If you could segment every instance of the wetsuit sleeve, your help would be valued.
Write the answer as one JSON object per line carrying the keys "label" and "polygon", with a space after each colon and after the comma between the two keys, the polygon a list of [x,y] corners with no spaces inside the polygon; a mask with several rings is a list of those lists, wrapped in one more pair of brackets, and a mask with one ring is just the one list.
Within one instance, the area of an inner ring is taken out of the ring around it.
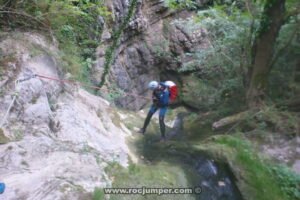
{"label": "wetsuit sleeve", "polygon": [[160,100],[159,91],[160,90],[155,89],[153,92],[153,96],[152,94],[153,100],[153,104],[157,105],[155,104],[159,103]]}

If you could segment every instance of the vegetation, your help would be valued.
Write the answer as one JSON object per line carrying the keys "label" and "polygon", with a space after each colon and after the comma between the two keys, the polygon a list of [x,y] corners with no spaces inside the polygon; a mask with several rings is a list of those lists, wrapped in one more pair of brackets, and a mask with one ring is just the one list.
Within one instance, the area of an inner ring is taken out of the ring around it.
{"label": "vegetation", "polygon": [[[58,40],[60,45],[60,49],[63,50],[62,58],[63,68],[63,72],[73,74],[71,79],[80,81],[86,83],[91,84],[90,75],[90,71],[95,59],[94,55],[96,47],[100,44],[104,21],[111,18],[111,14],[104,4],[103,0],[76,0],[66,1],[62,0],[50,1],[44,1],[28,0],[20,2],[7,0],[0,0],[0,14],[0,25],[5,30],[23,29],[34,30],[39,30],[50,33],[50,37],[55,36]],[[137,2],[137,0],[132,0],[128,12],[120,26],[114,32],[112,38],[112,45],[106,49],[105,58],[104,69],[99,86],[101,87],[104,85],[106,76],[109,71],[114,56],[114,52],[119,44],[119,39],[134,13]]]}
{"label": "vegetation", "polygon": [[[251,143],[244,138],[240,136],[220,136],[209,142],[214,144],[214,151],[222,151],[232,162],[231,164],[233,168],[241,170],[243,174],[241,174],[247,181],[248,186],[244,190],[247,195],[247,199],[257,199],[261,200],[266,199],[266,200],[273,199],[292,199],[300,199],[300,194],[298,189],[300,182],[300,176],[291,171],[289,168],[283,165],[278,165],[262,157],[252,150],[253,148]],[[243,188],[245,183],[241,183],[241,188]],[[209,146],[210,144],[206,144]]]}
{"label": "vegetation", "polygon": [[195,1],[191,0],[165,0],[164,2],[165,6],[173,9],[187,8],[188,9],[196,9],[197,7],[197,3]]}
{"label": "vegetation", "polygon": [[[163,161],[153,165],[137,164],[131,163],[129,167],[125,168],[121,166],[116,162],[112,162],[106,167],[106,171],[109,175],[112,180],[112,188],[140,188],[144,187],[149,188],[165,188],[180,187],[185,188],[189,187],[184,174],[184,170],[179,166],[175,166],[169,163]],[[143,199],[147,198],[154,199],[158,198],[157,194],[152,195],[148,194],[146,196],[138,195],[110,195],[110,200],[119,199]],[[159,199],[176,199],[189,199],[189,195],[180,195],[163,195],[159,196]],[[94,195],[94,199],[98,199],[95,196],[101,194],[101,189],[95,189]]]}
{"label": "vegetation", "polygon": [[0,0],[0,26],[3,31],[7,31],[24,29],[29,30],[39,30],[45,32],[51,39],[53,36],[59,41],[59,46],[63,53],[61,57],[64,72],[72,74],[74,79],[88,83],[90,82],[90,70],[95,58],[94,57],[94,51],[99,44],[101,38],[104,20],[109,18],[111,14],[104,5],[102,0],[96,0],[92,1],[88,0],[78,0],[66,1],[62,0],[50,1],[51,0],[42,1],[30,0],[20,1]]}
{"label": "vegetation", "polygon": [[113,40],[112,45],[108,48],[107,49],[105,55],[105,59],[104,70],[101,79],[101,83],[100,81],[99,87],[101,87],[104,85],[106,76],[108,74],[112,60],[113,60],[114,52],[117,47],[119,43],[119,39],[121,35],[124,31],[134,13],[136,7],[137,1],[138,0],[132,0],[130,3],[129,9],[127,14],[124,19],[124,20],[118,29],[113,33],[112,40]]}
{"label": "vegetation", "polygon": [[[171,50],[172,41],[170,37],[151,46],[156,58],[171,58],[174,65],[182,64],[177,74],[182,82],[181,98],[183,102],[200,111],[206,111],[203,115],[193,114],[186,118],[184,130],[187,137],[182,137],[191,151],[205,150],[213,154],[216,158],[225,157],[241,183],[240,188],[246,195],[247,199],[264,200],[299,199],[300,177],[292,172],[287,166],[276,164],[255,151],[256,145],[246,136],[256,131],[264,138],[268,133],[289,136],[286,138],[294,138],[299,132],[299,114],[290,111],[300,112],[300,71],[299,67],[300,47],[300,3],[296,0],[265,0],[261,1],[239,0],[220,0],[210,1],[211,7],[203,9],[193,0],[165,0],[165,6],[172,9],[186,9],[196,11],[196,16],[185,20],[177,19],[171,24],[182,28],[191,35],[197,35],[200,31],[208,41],[206,45],[181,57],[181,54],[175,56]],[[90,83],[90,70],[96,58],[94,56],[95,50],[100,43],[104,23],[112,17],[102,0],[25,0],[21,1],[7,0],[0,0],[0,31],[29,30],[37,30],[49,35],[49,38],[56,38],[62,51],[60,59],[65,73],[70,73],[73,80]],[[186,180],[182,177],[185,173],[181,167],[162,161],[151,163],[146,161],[142,164],[131,164],[126,169],[115,162],[109,163],[106,171],[112,181],[112,187],[139,187],[143,186],[170,187],[186,186]],[[119,26],[114,26],[111,43],[106,50],[104,68],[99,87],[104,85],[122,36],[135,12],[138,0],[131,0],[128,9]],[[121,120],[119,116],[113,116],[115,125],[120,126],[123,122],[131,132],[142,125],[142,121],[130,119]],[[233,115],[242,116],[220,130],[212,130],[212,124],[221,118]],[[157,126],[151,123],[147,132],[156,133],[145,136],[144,140],[148,146],[159,131]],[[108,92],[105,97],[110,100],[120,97],[122,91],[111,83],[109,87],[120,93]],[[105,195],[101,188],[96,188],[93,195],[94,200],[103,199]],[[23,139],[22,130],[11,130],[15,141]],[[31,57],[46,53],[43,49],[33,47],[30,53]],[[16,59],[9,55],[4,57],[0,54],[0,64]],[[0,144],[9,142],[2,129],[0,129]],[[82,152],[90,153],[94,150],[85,142],[82,146]],[[51,110],[55,111],[59,107],[53,99],[48,99]],[[164,34],[169,34],[173,27],[164,21]],[[143,196],[131,195],[122,199],[144,199]],[[6,93],[6,88],[0,88],[0,97]],[[181,195],[172,197],[172,199],[182,199]],[[103,114],[98,112],[98,117],[104,119]],[[174,118],[174,113],[170,113],[168,118]],[[235,113],[247,113],[246,117]],[[212,136],[219,133],[226,134],[222,136]],[[163,196],[162,199],[170,199],[170,196]],[[136,149],[145,144],[138,143]],[[110,199],[121,199],[119,195]],[[36,104],[36,97],[30,103]],[[0,73],[0,81],[2,76],[3,69]],[[104,126],[108,133],[109,128]],[[4,64],[4,70],[8,67]]]}
{"label": "vegetation", "polygon": [[[272,29],[272,23],[267,24],[266,15],[271,4],[279,1],[267,1],[254,3],[249,1],[224,1],[206,10],[198,11],[198,17],[183,21],[179,19],[173,23],[182,26],[192,34],[201,29],[205,30],[210,44],[207,48],[186,54],[186,56],[190,61],[184,64],[178,72],[188,73],[192,73],[199,78],[203,82],[199,86],[217,90],[214,96],[215,104],[211,106],[216,110],[226,109],[231,107],[233,113],[249,108],[259,107],[281,101],[281,102],[293,97],[297,94],[299,86],[297,65],[298,61],[300,44],[296,37],[299,32],[299,3],[292,1],[285,2],[286,10],[276,11],[283,14],[277,14],[273,17],[281,16],[284,17],[276,29],[274,35],[263,36],[269,39],[261,39],[262,34],[267,34],[267,30]],[[263,76],[255,74],[257,69],[264,69]],[[267,55],[259,56],[259,51],[271,53]],[[263,57],[265,61],[254,61],[258,57]],[[263,46],[261,48],[271,45],[268,49],[260,49],[259,45]],[[274,9],[281,6],[274,4]],[[259,62],[266,63],[258,66]],[[272,37],[272,45],[269,43]],[[233,101],[236,106],[232,107]],[[267,44],[262,44],[263,40]],[[254,90],[255,87],[261,87]]]}
{"label": "vegetation", "polygon": [[0,130],[0,144],[4,144],[9,142],[10,141],[9,138],[7,138],[4,134],[4,132],[1,128]]}
{"label": "vegetation", "polygon": [[96,200],[103,200],[104,198],[104,194],[105,196],[103,189],[99,188],[96,188],[93,193],[93,198],[91,199]]}

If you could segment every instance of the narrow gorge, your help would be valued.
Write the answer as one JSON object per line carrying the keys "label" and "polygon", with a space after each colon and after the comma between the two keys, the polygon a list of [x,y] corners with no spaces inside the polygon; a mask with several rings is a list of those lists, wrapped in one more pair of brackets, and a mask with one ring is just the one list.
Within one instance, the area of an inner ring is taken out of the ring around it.
{"label": "narrow gorge", "polygon": [[[300,90],[299,47],[299,2],[274,0],[259,3],[247,0],[229,1],[195,0],[86,0],[22,1],[2,0],[0,4],[0,183],[0,200],[87,200],[152,199],[249,200],[295,200],[300,198],[300,113],[299,94]],[[145,134],[139,134],[152,101],[148,84],[154,80],[160,82],[170,80],[176,83],[179,92],[176,101],[170,103],[165,118],[167,142],[160,142],[160,124],[158,114],[154,115]],[[107,192],[108,189],[173,189],[192,189],[184,194],[116,194]],[[264,57],[262,41],[272,50],[267,62]]]}

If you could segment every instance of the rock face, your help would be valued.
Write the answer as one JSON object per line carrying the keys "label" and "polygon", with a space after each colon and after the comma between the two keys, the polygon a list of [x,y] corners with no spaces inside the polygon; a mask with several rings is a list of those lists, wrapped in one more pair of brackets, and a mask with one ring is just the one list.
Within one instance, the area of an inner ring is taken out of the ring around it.
{"label": "rock face", "polygon": [[[112,64],[107,82],[111,87],[116,87],[120,88],[126,92],[136,93],[142,95],[151,96],[147,91],[147,85],[152,80],[164,81],[170,79],[174,81],[179,85],[181,81],[177,71],[186,60],[185,53],[192,52],[197,49],[207,47],[209,43],[205,36],[205,30],[201,29],[192,32],[184,28],[179,20],[186,19],[195,15],[195,11],[181,10],[172,10],[167,8],[164,1],[154,0],[146,0],[138,2],[136,11],[132,19],[127,26],[120,40],[120,45],[114,53],[115,60]],[[94,66],[94,80],[99,83],[105,60],[105,50],[112,42],[110,37],[113,33],[113,28],[106,28],[109,27],[119,27],[124,17],[127,13],[129,5],[127,1],[117,0],[112,3],[107,1],[108,8],[112,11],[115,20],[112,26],[111,21],[107,21],[105,27],[102,44],[97,50],[97,62]],[[143,99],[138,99],[131,97],[120,97],[114,102],[118,105],[124,108],[135,110],[141,109],[147,102]],[[199,1],[199,6],[203,5],[206,1]]]}
{"label": "rock face", "polygon": [[2,60],[0,81],[1,85],[0,108],[1,121],[11,102],[14,93],[18,95],[3,126],[0,130],[2,135],[10,140],[0,145],[0,182],[5,182],[7,187],[5,193],[1,195],[0,199],[11,200],[28,199],[32,200],[77,199],[89,199],[95,187],[104,187],[110,185],[110,181],[104,170],[108,162],[115,161],[126,167],[130,151],[125,143],[125,139],[130,133],[125,127],[121,128],[114,124],[112,118],[114,113],[105,100],[94,96],[81,89],[46,79],[32,78],[15,85],[14,81],[35,74],[39,74],[56,78],[61,78],[58,62],[58,50],[55,45],[46,40],[43,36],[33,33],[17,33],[12,35],[2,36],[0,47]]}

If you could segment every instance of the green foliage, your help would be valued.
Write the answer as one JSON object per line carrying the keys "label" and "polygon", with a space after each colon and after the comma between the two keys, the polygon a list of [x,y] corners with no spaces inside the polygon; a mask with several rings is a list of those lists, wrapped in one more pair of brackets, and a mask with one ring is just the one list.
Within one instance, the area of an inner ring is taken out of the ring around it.
{"label": "green foliage", "polygon": [[87,0],[73,0],[69,1],[59,0],[49,0],[41,1],[33,0],[17,1],[2,0],[0,4],[5,5],[0,8],[0,16],[0,25],[8,30],[12,30],[16,28],[43,30],[55,35],[59,42],[60,48],[64,52],[61,56],[63,63],[63,71],[73,74],[73,79],[75,79],[85,83],[90,83],[90,69],[93,62],[94,62],[93,57],[95,49],[100,42],[102,32],[103,24],[99,22],[99,18],[105,19],[110,17],[111,14],[104,5],[102,0],[97,0],[93,1]]}
{"label": "green foliage", "polygon": [[23,134],[21,130],[19,129],[15,129],[14,131],[13,129],[14,136],[16,141],[22,140],[23,138]]}
{"label": "green foliage", "polygon": [[263,1],[264,3],[264,7],[263,12],[261,16],[259,30],[258,28],[257,35],[259,36],[263,33],[267,31],[270,27],[271,23],[272,25],[272,20],[268,18],[267,12],[268,13],[270,9],[273,5],[275,1],[273,0],[267,0]]}
{"label": "green foliage", "polygon": [[113,42],[111,46],[106,49],[105,55],[105,59],[104,68],[100,83],[99,82],[99,87],[101,87],[104,85],[106,76],[108,73],[110,69],[111,64],[113,60],[114,52],[117,47],[118,46],[120,37],[124,31],[134,13],[137,4],[137,0],[133,0],[130,2],[130,6],[127,14],[124,20],[118,29],[114,32],[112,36]]}
{"label": "green foliage", "polygon": [[[204,35],[205,39],[209,40],[208,44],[193,52],[186,54],[186,58],[181,60],[188,60],[179,71],[185,74],[195,74],[202,82],[198,90],[198,100],[202,101],[204,97],[209,95],[209,91],[215,92],[214,99],[216,99],[215,103],[209,105],[209,109],[214,109],[226,115],[245,109],[246,96],[246,92],[249,82],[249,70],[253,63],[252,57],[253,53],[252,49],[257,32],[261,31],[262,23],[268,23],[262,19],[264,3],[259,2],[251,4],[250,8],[245,5],[245,2],[237,1],[219,1],[210,9],[199,11],[197,17],[186,19],[188,20],[177,20],[172,23],[182,27],[191,35]],[[299,76],[297,72],[297,60],[300,55],[300,43],[296,36],[299,34],[299,17],[291,18],[282,28],[276,42],[275,55],[272,60],[273,65],[269,80],[266,80],[265,85],[268,89],[268,103],[281,102],[294,96],[300,91]],[[295,5],[295,3],[291,2],[286,5]]]}
{"label": "green foliage", "polygon": [[197,7],[197,3],[195,1],[191,0],[164,0],[164,5],[167,7],[174,9],[184,8],[189,9],[196,9]]}
{"label": "green foliage", "polygon": [[130,131],[134,131],[134,129],[135,125],[133,123],[127,122],[129,123],[125,123],[125,125]]}
{"label": "green foliage", "polygon": [[[150,188],[173,187],[188,187],[187,185],[182,167],[170,163],[162,162],[158,162],[150,165],[130,163],[127,169],[121,166],[116,162],[111,162],[105,169],[106,171],[113,181],[112,184],[112,188],[139,188],[144,186]],[[110,199],[117,199],[115,200],[124,199],[133,200],[154,199],[160,199],[164,200],[175,199],[173,200],[190,199],[194,196],[172,195],[160,195],[162,196],[147,194],[146,196],[138,195],[115,195],[110,195]]]}
{"label": "green foliage", "polygon": [[[203,88],[207,88],[207,91],[215,92],[215,97],[217,100],[213,106],[216,108],[225,107],[233,104],[238,105],[233,109],[238,110],[242,108],[245,101],[245,86],[244,81],[247,75],[246,73],[251,61],[250,51],[254,35],[250,35],[251,28],[257,28],[257,20],[253,19],[249,13],[238,8],[235,4],[228,6],[215,6],[207,10],[199,11],[198,16],[184,21],[180,20],[173,22],[181,27],[184,23],[184,28],[191,34],[205,34],[210,43],[211,44],[194,52],[186,54],[186,60],[190,60],[189,62],[185,63],[179,72],[190,73],[195,73],[202,81]],[[206,90],[202,89],[199,93],[204,95]],[[237,99],[239,98],[240,106],[235,103]],[[226,111],[226,113],[231,113],[235,111]]]}
{"label": "green foliage", "polygon": [[159,41],[159,43],[155,44],[154,45],[154,52],[157,57],[172,57],[173,54],[171,52],[167,51],[168,48],[170,44],[170,42],[165,40],[163,41]]}
{"label": "green foliage", "polygon": [[4,88],[0,88],[0,97],[4,97],[5,93],[6,93],[6,89]]}
{"label": "green foliage", "polygon": [[299,174],[295,174],[290,168],[283,164],[281,164],[271,168],[271,171],[274,175],[277,180],[280,184],[281,189],[285,192],[290,199],[300,199],[300,193],[299,189],[300,183],[300,176]]}
{"label": "green foliage", "polygon": [[105,195],[104,192],[105,191],[101,188],[95,188],[95,190],[94,190],[92,199],[95,200],[103,200]]}
{"label": "green foliage", "polygon": [[293,96],[298,94],[300,90],[300,84],[297,77],[300,77],[299,70],[297,70],[297,61],[300,56],[300,42],[297,36],[300,32],[299,25],[296,21],[291,19],[289,22],[282,26],[281,30],[277,39],[276,46],[276,52],[273,61],[277,55],[277,61],[274,65],[270,74],[268,95],[273,102],[277,103],[293,97]]}
{"label": "green foliage", "polygon": [[91,152],[92,151],[92,147],[90,146],[89,146],[88,142],[83,142],[83,146],[82,149],[83,147],[83,152]]}
{"label": "green foliage", "polygon": [[189,78],[185,79],[183,79],[186,85],[184,86],[188,89],[184,89],[181,93],[181,95],[183,95],[182,99],[191,105],[203,107],[203,109],[209,109],[213,108],[216,104],[216,99],[219,99],[219,94],[220,96],[219,90],[213,85],[217,85],[218,83],[215,84],[213,79],[211,79],[193,76],[189,76]]}
{"label": "green foliage", "polygon": [[116,86],[115,84],[111,84],[109,88],[108,89],[107,87],[108,91],[103,92],[101,96],[110,102],[114,102],[114,100],[121,97],[125,95],[124,91]]}
{"label": "green foliage", "polygon": [[229,73],[231,72],[236,73],[239,69],[241,62],[243,51],[249,50],[251,44],[244,43],[249,40],[249,34],[252,21],[250,15],[246,12],[241,12],[238,8],[234,7],[228,8],[224,6],[216,6],[213,8],[198,12],[198,17],[190,20],[187,24],[189,32],[197,31],[197,29],[205,29],[208,37],[212,45],[206,49],[195,52],[197,53],[187,54],[187,56],[195,57],[192,61],[186,64],[180,71],[194,70],[206,68],[202,70],[210,74],[216,74],[215,70],[222,72]]}
{"label": "green foliage", "polygon": [[[295,137],[295,133],[297,133],[298,127],[298,116],[294,113],[279,110],[272,107],[265,107],[257,112],[246,112],[246,114],[240,115],[237,119],[239,120],[234,124],[230,126],[235,128],[231,131],[237,130],[245,132],[253,131],[261,134],[262,138],[266,136],[266,133],[269,133],[273,135],[282,136],[293,138]],[[219,115],[221,113],[217,112]],[[224,115],[227,116],[229,115]]]}
{"label": "green foliage", "polygon": [[4,144],[9,142],[10,141],[9,138],[6,137],[4,133],[3,129],[0,129],[0,144]]}
{"label": "green foliage", "polygon": [[282,111],[271,107],[266,107],[265,109],[261,110],[258,114],[253,117],[252,122],[258,123],[260,129],[268,129],[272,131],[283,133],[287,135],[289,134],[291,135],[297,131],[297,125],[298,119],[297,115],[294,114],[286,111]]}
{"label": "green foliage", "polygon": [[34,47],[34,46],[30,48],[30,51],[29,56],[32,57],[39,55],[44,54],[46,53],[44,49],[38,47]]}

